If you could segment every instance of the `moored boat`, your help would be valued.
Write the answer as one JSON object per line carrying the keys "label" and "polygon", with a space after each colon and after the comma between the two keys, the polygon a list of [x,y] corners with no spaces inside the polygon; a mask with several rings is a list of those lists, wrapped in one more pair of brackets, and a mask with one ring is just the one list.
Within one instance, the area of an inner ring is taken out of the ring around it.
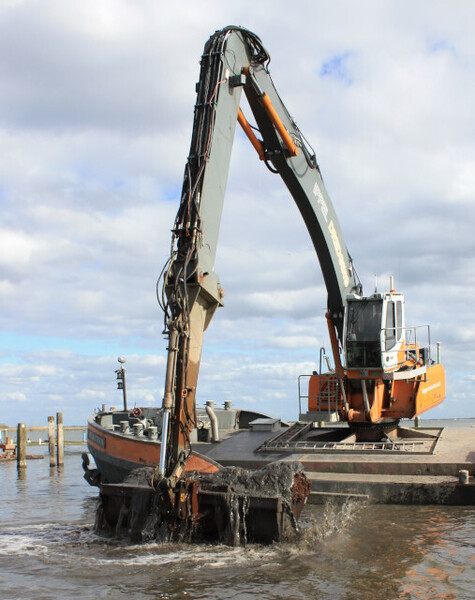
{"label": "moored boat", "polygon": [[[83,455],[83,465],[86,480],[92,485],[99,485],[103,483],[121,483],[131,471],[143,467],[157,467],[160,458],[162,419],[162,409],[155,407],[135,407],[131,410],[120,410],[112,409],[98,411],[89,417],[88,422],[87,442],[88,450],[96,464],[96,468],[90,468],[88,455]],[[198,471],[204,473],[212,473],[218,471],[220,465],[208,453],[216,454],[216,446],[240,432],[250,429],[252,424],[262,419],[266,421],[276,421],[281,426],[280,420],[274,420],[261,413],[233,408],[231,402],[226,402],[223,408],[215,408],[213,402],[208,402],[205,408],[197,408],[197,427],[193,430],[190,441],[192,445],[191,454],[186,463],[186,471]]]}

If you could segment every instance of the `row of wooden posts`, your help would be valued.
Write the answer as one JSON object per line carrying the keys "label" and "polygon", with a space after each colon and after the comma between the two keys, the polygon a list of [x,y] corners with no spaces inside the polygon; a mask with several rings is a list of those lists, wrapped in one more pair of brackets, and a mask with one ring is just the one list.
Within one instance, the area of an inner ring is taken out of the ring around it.
{"label": "row of wooden posts", "polygon": [[[63,414],[59,412],[56,415],[56,433],[55,430],[55,416],[48,416],[49,461],[50,467],[64,466],[64,437]],[[27,464],[26,460],[27,458],[27,428],[24,423],[19,423],[17,430],[17,465],[18,469],[26,468]]]}

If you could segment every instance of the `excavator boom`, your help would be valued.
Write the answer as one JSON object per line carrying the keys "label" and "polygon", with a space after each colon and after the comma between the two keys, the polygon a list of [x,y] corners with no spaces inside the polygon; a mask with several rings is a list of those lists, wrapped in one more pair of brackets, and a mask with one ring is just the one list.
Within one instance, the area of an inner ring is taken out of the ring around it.
{"label": "excavator boom", "polygon": [[[336,213],[326,191],[315,156],[282,102],[268,71],[269,55],[256,35],[243,28],[228,27],[215,33],[206,44],[202,58],[195,106],[192,138],[185,170],[180,204],[174,225],[171,256],[164,269],[161,301],[165,314],[165,328],[170,338],[164,409],[170,413],[174,410],[175,433],[170,434],[169,451],[174,465],[187,444],[187,438],[194,426],[194,404],[204,332],[218,306],[222,305],[223,292],[214,269],[222,209],[236,124],[240,123],[262,159],[269,168],[280,175],[290,191],[303,217],[318,256],[328,292],[328,307],[340,339],[342,339],[346,299],[349,293],[362,291],[357,282],[351,259],[345,244]],[[243,90],[246,96],[263,140],[258,140],[239,106]]]}

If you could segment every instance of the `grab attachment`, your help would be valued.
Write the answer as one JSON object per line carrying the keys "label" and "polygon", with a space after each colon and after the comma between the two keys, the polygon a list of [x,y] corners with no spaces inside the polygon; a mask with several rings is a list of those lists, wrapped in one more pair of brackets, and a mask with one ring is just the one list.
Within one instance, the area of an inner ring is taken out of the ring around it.
{"label": "grab attachment", "polygon": [[224,467],[214,474],[188,473],[172,482],[167,478],[153,481],[153,469],[148,468],[136,470],[121,484],[102,484],[101,489],[101,508],[97,524],[98,530],[113,530],[118,535],[127,535],[134,541],[160,540],[194,542],[214,542],[232,545],[238,545],[250,542],[267,544],[291,538],[297,533],[297,521],[310,493],[311,487],[299,463],[277,462],[252,472],[236,467]]}

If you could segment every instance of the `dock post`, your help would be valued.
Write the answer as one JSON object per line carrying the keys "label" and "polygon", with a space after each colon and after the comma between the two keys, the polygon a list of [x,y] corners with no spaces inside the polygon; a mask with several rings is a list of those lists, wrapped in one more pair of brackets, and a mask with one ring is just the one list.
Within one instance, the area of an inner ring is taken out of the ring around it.
{"label": "dock post", "polygon": [[415,428],[419,428],[420,426],[420,417],[418,416],[416,416],[414,420],[414,424]]}
{"label": "dock post", "polygon": [[24,423],[18,423],[17,430],[17,468],[20,470],[27,467],[26,458],[27,432],[27,431]]}
{"label": "dock post", "polygon": [[64,465],[64,438],[63,419],[63,415],[60,411],[56,414],[57,422],[57,466],[59,467]]}
{"label": "dock post", "polygon": [[49,449],[49,455],[50,467],[56,467],[55,440],[55,431],[54,416],[48,416],[48,427]]}

